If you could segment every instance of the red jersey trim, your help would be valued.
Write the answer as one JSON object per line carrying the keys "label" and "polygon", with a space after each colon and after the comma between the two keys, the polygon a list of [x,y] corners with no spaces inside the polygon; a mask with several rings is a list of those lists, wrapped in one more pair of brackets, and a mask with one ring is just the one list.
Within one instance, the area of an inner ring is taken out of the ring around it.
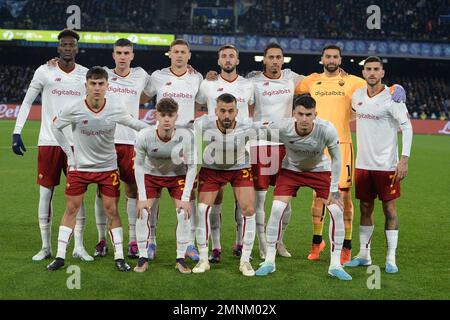
{"label": "red jersey trim", "polygon": [[75,62],[72,70],[71,68],[71,70],[67,72],[64,70],[59,66],[59,61],[57,64],[58,69],[59,69],[63,72],[67,74],[71,74],[76,68],[76,67],[77,66]]}
{"label": "red jersey trim", "polygon": [[169,71],[174,75],[177,77],[181,77],[187,73],[188,72],[187,68],[185,72],[179,75],[177,74],[169,67]]}
{"label": "red jersey trim", "polygon": [[224,78],[223,78],[221,74],[219,74],[220,78],[225,81],[229,83],[232,83],[236,81],[239,77],[239,75],[236,75],[236,78],[232,80],[231,81]]}
{"label": "red jersey trim", "polygon": [[86,106],[91,112],[92,112],[96,114],[100,113],[104,108],[106,104],[106,97],[104,100],[104,103],[101,108],[100,108],[96,110],[92,108],[89,105],[86,98],[84,101]]}

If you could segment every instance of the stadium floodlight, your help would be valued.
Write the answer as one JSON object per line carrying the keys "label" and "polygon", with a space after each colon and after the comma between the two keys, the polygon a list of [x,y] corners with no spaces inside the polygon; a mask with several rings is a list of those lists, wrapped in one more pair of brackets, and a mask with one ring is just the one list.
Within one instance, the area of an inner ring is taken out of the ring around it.
{"label": "stadium floodlight", "polygon": [[[254,57],[254,61],[257,62],[262,62],[264,57],[264,56],[255,55]],[[284,57],[284,63],[290,63],[290,62],[292,59],[292,57]]]}

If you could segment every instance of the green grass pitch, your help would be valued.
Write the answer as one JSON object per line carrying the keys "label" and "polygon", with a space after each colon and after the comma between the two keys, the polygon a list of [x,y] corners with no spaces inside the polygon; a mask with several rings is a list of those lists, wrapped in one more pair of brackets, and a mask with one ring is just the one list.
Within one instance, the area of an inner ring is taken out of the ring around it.
{"label": "green grass pitch", "polygon": [[[39,122],[28,121],[23,132],[23,139],[28,150],[24,157],[13,155],[10,146],[14,121],[0,121],[0,198],[1,208],[0,221],[1,265],[0,283],[2,299],[208,299],[216,300],[229,299],[434,299],[450,299],[450,200],[449,193],[450,171],[450,138],[443,136],[414,136],[412,155],[409,165],[409,175],[402,185],[402,196],[398,203],[400,232],[397,262],[400,270],[395,276],[384,273],[385,253],[384,219],[379,202],[376,206],[376,221],[372,247],[373,263],[381,268],[381,289],[368,290],[367,281],[370,276],[365,268],[347,269],[353,277],[352,282],[343,282],[327,277],[329,257],[328,245],[319,262],[310,262],[306,258],[309,251],[312,232],[310,213],[311,190],[304,188],[293,202],[293,215],[285,237],[285,242],[293,257],[289,258],[277,257],[277,272],[266,277],[245,278],[238,270],[238,259],[231,255],[231,249],[234,239],[234,215],[231,189],[227,187],[223,211],[222,244],[222,262],[218,265],[212,265],[211,271],[201,275],[183,275],[174,269],[175,255],[175,232],[176,216],[167,192],[163,193],[157,236],[158,249],[156,261],[151,262],[148,272],[141,274],[131,272],[123,274],[115,270],[111,251],[106,257],[90,263],[74,260],[71,256],[74,241],[69,245],[66,266],[75,265],[81,267],[81,289],[69,290],[65,284],[70,275],[64,270],[52,273],[45,271],[45,266],[51,261],[32,262],[31,257],[39,250],[41,245],[37,218],[38,186],[35,182],[37,157],[37,141]],[[87,223],[85,234],[85,246],[92,255],[97,240],[94,212],[94,188],[92,185],[86,195]],[[53,253],[56,253],[58,225],[64,209],[64,191],[61,186],[57,189],[54,199],[54,216],[52,232]],[[354,255],[359,250],[358,236],[359,213],[357,201],[353,235]],[[125,226],[127,221],[123,197],[120,203],[121,216]],[[260,261],[255,241],[253,267],[257,268]],[[269,193],[265,211],[270,212],[272,197]],[[329,218],[327,218],[323,238],[328,239],[327,231]],[[127,260],[134,267],[137,261]],[[123,234],[127,240],[126,226]]]}

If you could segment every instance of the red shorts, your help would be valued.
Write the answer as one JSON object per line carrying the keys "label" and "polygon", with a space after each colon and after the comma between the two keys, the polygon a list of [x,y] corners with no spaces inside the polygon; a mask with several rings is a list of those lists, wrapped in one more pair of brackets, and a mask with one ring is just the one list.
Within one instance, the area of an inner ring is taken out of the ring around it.
{"label": "red shorts", "polygon": [[360,200],[367,202],[373,201],[377,196],[382,201],[389,201],[400,197],[400,182],[395,182],[395,171],[380,171],[360,169],[356,169],[355,184],[355,197]]}
{"label": "red shorts", "polygon": [[284,145],[268,145],[266,146],[255,146],[250,148],[251,157],[252,161],[252,169],[254,177],[254,185],[256,189],[268,189],[270,185],[274,186],[276,181],[276,176],[281,168],[282,161],[286,154],[286,150]]}
{"label": "red shorts", "polygon": [[69,171],[67,176],[66,185],[66,195],[75,196],[81,195],[85,193],[89,184],[93,184],[94,183],[98,185],[98,189],[102,195],[110,197],[119,197],[120,193],[120,181],[119,174],[118,170],[112,170],[114,171],[100,172]]}
{"label": "red shorts", "polygon": [[232,187],[253,187],[253,183],[252,169],[250,168],[243,169],[237,170],[218,170],[206,168],[202,167],[199,173],[199,192],[211,192],[220,190],[224,186],[229,182],[231,183]]}
{"label": "red shorts", "polygon": [[126,144],[116,144],[115,146],[117,157],[117,162],[120,174],[120,179],[128,184],[136,184],[134,172],[134,158],[135,160],[134,146]]}
{"label": "red shorts", "polygon": [[60,178],[62,170],[66,175],[67,163],[67,157],[61,147],[57,146],[38,146],[38,163],[37,167],[38,171],[37,180],[37,184],[48,188],[56,186],[60,184]]}
{"label": "red shorts", "polygon": [[274,196],[291,196],[295,197],[297,192],[299,188],[304,186],[312,188],[316,193],[318,198],[328,199],[331,181],[331,172],[327,171],[323,172],[298,172],[282,168],[278,175],[274,192]]}
{"label": "red shorts", "polygon": [[145,174],[145,185],[147,198],[150,199],[159,198],[161,194],[162,188],[167,188],[171,197],[180,200],[182,196],[185,184],[185,176],[177,176],[163,177]]}

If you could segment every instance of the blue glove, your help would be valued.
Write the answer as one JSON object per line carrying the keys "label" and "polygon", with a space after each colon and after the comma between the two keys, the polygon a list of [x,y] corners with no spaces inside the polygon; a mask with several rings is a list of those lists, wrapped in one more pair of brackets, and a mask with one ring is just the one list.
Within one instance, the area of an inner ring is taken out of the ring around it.
{"label": "blue glove", "polygon": [[405,90],[402,86],[398,84],[395,84],[390,87],[390,92],[392,96],[392,100],[397,103],[405,103],[406,101],[406,94]]}
{"label": "blue glove", "polygon": [[23,156],[26,149],[21,138],[21,135],[19,134],[13,134],[13,138],[12,149],[15,154]]}

